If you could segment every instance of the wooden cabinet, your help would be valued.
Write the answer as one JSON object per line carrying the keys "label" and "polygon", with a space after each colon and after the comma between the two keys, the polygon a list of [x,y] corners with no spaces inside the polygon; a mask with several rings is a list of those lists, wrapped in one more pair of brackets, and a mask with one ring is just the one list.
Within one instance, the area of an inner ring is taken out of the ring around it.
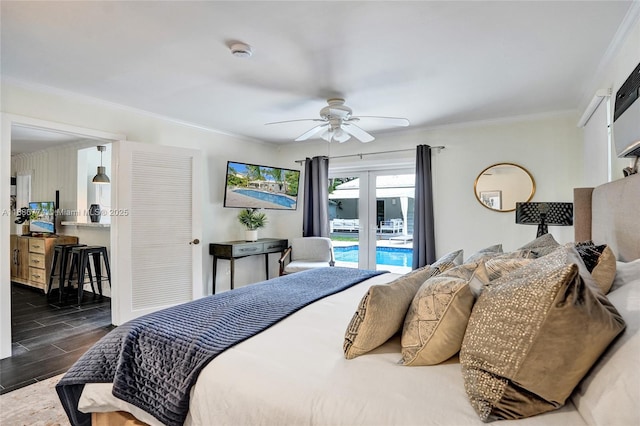
{"label": "wooden cabinet", "polygon": [[60,244],[77,243],[79,238],[72,236],[42,237],[32,237],[11,235],[10,239],[11,245],[11,281],[23,284],[37,288],[47,292],[54,249],[55,245]]}
{"label": "wooden cabinet", "polygon": [[10,235],[10,252],[11,258],[10,262],[11,266],[11,281],[22,282],[28,280],[29,267],[28,260],[28,240],[27,238],[15,235]]}

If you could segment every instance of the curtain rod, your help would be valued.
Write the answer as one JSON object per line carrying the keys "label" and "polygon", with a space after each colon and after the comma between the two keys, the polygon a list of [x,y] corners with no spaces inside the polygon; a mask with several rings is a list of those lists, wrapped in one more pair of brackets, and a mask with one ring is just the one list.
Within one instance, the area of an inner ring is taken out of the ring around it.
{"label": "curtain rod", "polygon": [[[415,152],[415,149],[402,149],[400,150],[392,150],[376,152],[367,153],[351,154],[347,155],[333,156],[327,157],[330,159],[344,158],[353,157],[358,157],[361,159],[367,155],[374,155],[391,153],[404,152],[409,152],[407,151]],[[445,146],[431,146],[430,149],[433,150],[438,150],[438,152],[443,149],[445,149]],[[294,162],[299,164],[303,164],[306,160],[295,160]]]}

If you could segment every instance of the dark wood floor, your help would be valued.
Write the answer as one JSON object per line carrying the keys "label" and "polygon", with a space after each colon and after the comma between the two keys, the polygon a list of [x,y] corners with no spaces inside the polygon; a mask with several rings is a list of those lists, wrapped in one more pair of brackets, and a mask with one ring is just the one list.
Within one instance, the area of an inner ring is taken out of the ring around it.
{"label": "dark wood floor", "polygon": [[58,303],[58,294],[54,291],[49,298],[40,291],[12,283],[12,357],[0,361],[0,395],[65,372],[90,346],[111,330],[111,298],[95,296],[90,292],[84,292],[83,304],[79,305],[69,296],[69,302]]}

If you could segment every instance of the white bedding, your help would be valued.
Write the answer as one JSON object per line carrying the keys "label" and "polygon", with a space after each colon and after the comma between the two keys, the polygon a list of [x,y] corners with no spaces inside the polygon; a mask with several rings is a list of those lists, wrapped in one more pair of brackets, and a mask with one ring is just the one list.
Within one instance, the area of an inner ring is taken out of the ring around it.
{"label": "white bedding", "polygon": [[[345,360],[342,349],[345,330],[361,298],[370,286],[393,280],[397,274],[385,274],[373,278],[335,295],[323,299],[305,308],[262,333],[228,350],[216,358],[204,369],[192,391],[190,410],[186,425],[447,425],[478,425],[482,423],[467,400],[457,358],[436,366],[412,367],[401,366],[396,363],[401,358],[399,338],[394,338],[375,351],[352,360]],[[152,416],[113,397],[110,392],[111,384],[90,384],[85,386],[78,409],[88,412],[128,411],[141,420],[153,425],[159,424]],[[521,425],[557,425],[570,426],[587,424],[569,401],[561,410],[517,421]]]}

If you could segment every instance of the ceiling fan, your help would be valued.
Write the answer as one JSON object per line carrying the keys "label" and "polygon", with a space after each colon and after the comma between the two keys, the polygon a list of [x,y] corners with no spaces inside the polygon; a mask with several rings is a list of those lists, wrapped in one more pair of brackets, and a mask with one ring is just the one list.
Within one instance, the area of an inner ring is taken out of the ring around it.
{"label": "ceiling fan", "polygon": [[328,105],[324,107],[320,110],[320,119],[300,119],[266,123],[266,125],[279,124],[292,122],[307,121],[322,122],[296,138],[295,141],[304,141],[315,137],[319,137],[330,142],[335,141],[342,143],[353,137],[364,143],[373,141],[375,138],[356,124],[361,118],[372,119],[383,121],[385,125],[394,126],[409,126],[409,120],[405,118],[374,116],[352,116],[352,109],[344,104],[345,100],[341,98],[332,98],[327,100]]}

